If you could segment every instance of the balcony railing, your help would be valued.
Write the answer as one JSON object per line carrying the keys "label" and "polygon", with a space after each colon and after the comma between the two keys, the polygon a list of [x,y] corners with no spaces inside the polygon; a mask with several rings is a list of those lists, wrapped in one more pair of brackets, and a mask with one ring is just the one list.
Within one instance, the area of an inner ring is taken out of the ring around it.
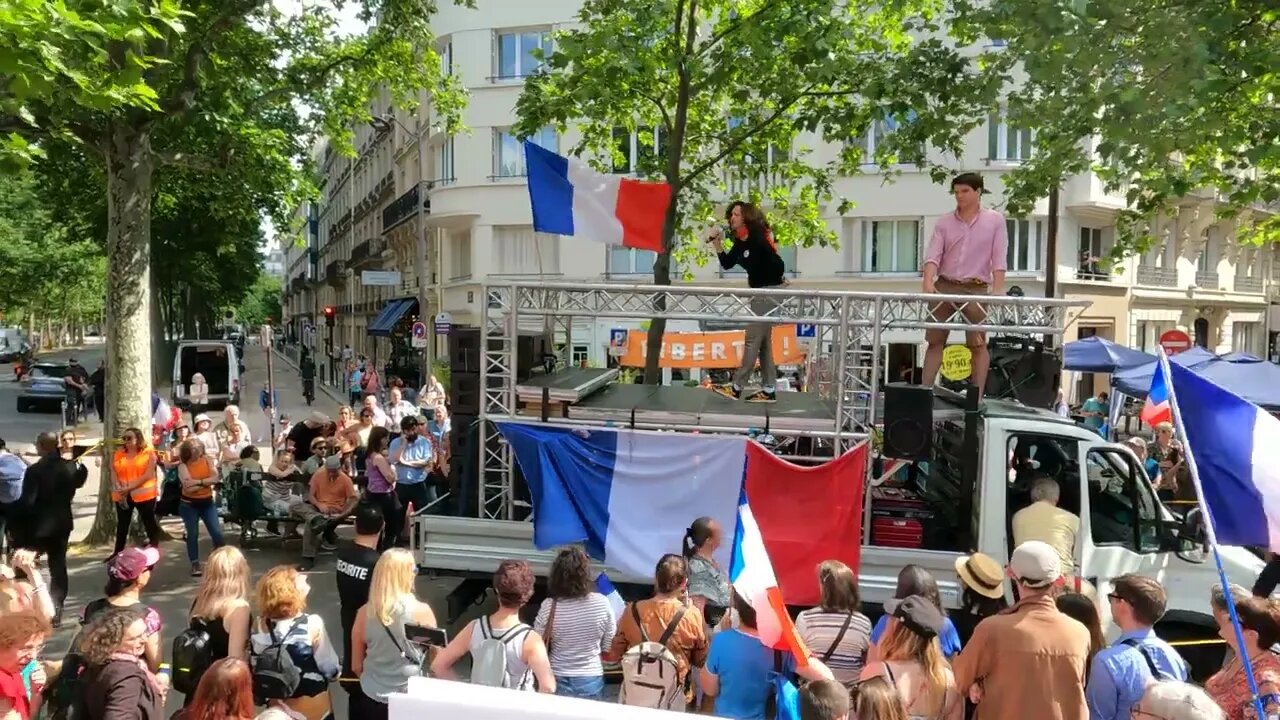
{"label": "balcony railing", "polygon": [[1264,291],[1264,285],[1262,277],[1248,276],[1236,276],[1234,286],[1235,292],[1251,294],[1262,294]]}
{"label": "balcony railing", "polygon": [[348,268],[356,268],[365,266],[379,259],[384,249],[385,243],[379,237],[378,239],[369,239],[361,242],[354,247],[346,264]]}
{"label": "balcony railing", "polygon": [[341,286],[346,282],[343,273],[342,261],[333,261],[326,266],[325,273],[325,278],[326,282],[335,287]]}
{"label": "balcony railing", "polygon": [[1112,273],[1108,272],[1100,263],[1091,262],[1089,263],[1081,263],[1076,269],[1075,276],[1077,280],[1081,280],[1101,282],[1108,282],[1112,281],[1114,277]]}
{"label": "balcony railing", "polygon": [[1143,265],[1138,265],[1136,277],[1137,285],[1168,288],[1176,288],[1178,284],[1177,272],[1175,268],[1162,268]]}
{"label": "balcony railing", "polygon": [[[383,210],[382,223],[382,233],[385,234],[417,214],[419,197],[425,194],[421,190],[423,184],[416,184],[391,203]],[[422,207],[425,213],[430,214],[430,197],[422,197]]]}
{"label": "balcony railing", "polygon": [[1201,270],[1196,272],[1195,279],[1196,286],[1203,289],[1216,290],[1221,289],[1219,273],[1216,271]]}

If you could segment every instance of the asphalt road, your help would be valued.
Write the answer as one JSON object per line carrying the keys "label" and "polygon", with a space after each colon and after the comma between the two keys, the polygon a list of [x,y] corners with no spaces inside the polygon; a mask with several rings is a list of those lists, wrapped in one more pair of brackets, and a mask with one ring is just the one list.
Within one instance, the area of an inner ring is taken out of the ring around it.
{"label": "asphalt road", "polygon": [[[11,365],[0,366],[0,435],[11,448],[26,448],[32,444],[39,433],[59,430],[61,425],[57,406],[50,405],[25,413],[18,413],[16,407],[21,385],[15,381]],[[82,348],[65,350],[40,355],[38,359],[44,360],[63,361],[74,357],[92,373],[104,356],[102,345],[88,345]]]}

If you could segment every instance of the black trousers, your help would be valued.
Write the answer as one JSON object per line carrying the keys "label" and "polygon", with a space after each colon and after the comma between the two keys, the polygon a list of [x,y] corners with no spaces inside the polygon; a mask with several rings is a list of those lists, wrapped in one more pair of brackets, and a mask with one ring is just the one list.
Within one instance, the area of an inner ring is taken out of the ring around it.
{"label": "black trousers", "polygon": [[1253,587],[1252,591],[1255,596],[1264,598],[1269,597],[1280,583],[1280,557],[1268,561],[1258,576]]}
{"label": "black trousers", "polygon": [[158,545],[162,536],[162,532],[156,516],[156,499],[140,502],[136,502],[129,497],[124,505],[117,504],[116,508],[117,520],[117,528],[114,552],[119,554],[127,544],[133,513],[135,509],[144,527],[150,545]]}
{"label": "black trousers", "polygon": [[67,560],[67,554],[70,530],[69,528],[67,534],[60,537],[39,539],[27,542],[15,543],[15,547],[31,550],[44,554],[48,562],[50,575],[49,586],[50,595],[54,605],[55,617],[61,617],[63,607],[68,594],[69,582]]}
{"label": "black trousers", "polygon": [[378,493],[366,492],[365,501],[376,505],[382,510],[384,517],[384,526],[382,536],[380,537],[378,549],[380,552],[394,547],[403,527],[403,507],[396,492]]}
{"label": "black trousers", "polygon": [[358,695],[352,694],[349,699],[349,717],[353,720],[387,720],[389,711],[389,705],[370,698],[362,692]]}
{"label": "black trousers", "polygon": [[96,411],[100,421],[105,422],[105,394],[100,394],[94,393],[94,403]]}

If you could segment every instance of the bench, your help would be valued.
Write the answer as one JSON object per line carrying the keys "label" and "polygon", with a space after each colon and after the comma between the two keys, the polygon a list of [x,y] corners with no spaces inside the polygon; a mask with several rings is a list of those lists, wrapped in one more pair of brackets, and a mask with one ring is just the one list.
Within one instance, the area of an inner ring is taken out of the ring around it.
{"label": "bench", "polygon": [[[268,472],[237,469],[229,474],[224,481],[222,491],[219,495],[219,516],[226,521],[238,525],[240,529],[240,543],[242,547],[248,547],[259,538],[258,523],[296,523],[301,522],[289,514],[276,512],[266,507],[263,500],[263,486]],[[305,476],[299,473],[293,477],[298,484],[305,483]],[[279,538],[282,545],[292,538],[282,532]],[[355,481],[359,489],[363,487],[364,477],[358,477]],[[351,518],[345,518],[337,524],[345,525],[354,523]]]}

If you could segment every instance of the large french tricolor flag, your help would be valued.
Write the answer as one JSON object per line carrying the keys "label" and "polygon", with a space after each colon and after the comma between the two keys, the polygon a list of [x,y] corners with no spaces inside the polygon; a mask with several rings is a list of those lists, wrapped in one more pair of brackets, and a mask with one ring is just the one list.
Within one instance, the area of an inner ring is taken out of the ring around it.
{"label": "large french tricolor flag", "polygon": [[[1188,369],[1176,364],[1161,362],[1168,374],[1170,396],[1177,407],[1177,425],[1194,460],[1191,470],[1216,543],[1225,545],[1262,546],[1280,552],[1280,421],[1262,409]],[[1156,378],[1164,374],[1157,368]]]}
{"label": "large french tricolor flag", "polygon": [[603,243],[659,252],[663,250],[663,226],[671,197],[671,189],[668,183],[640,181],[618,175],[608,175],[596,172],[578,160],[562,156],[526,140],[524,144],[528,185],[535,231],[588,238]]}
{"label": "large french tricolor flag", "polygon": [[[1170,406],[1168,384],[1166,377],[1160,368],[1167,363],[1157,362],[1152,377],[1152,383],[1140,415],[1141,421],[1152,427],[1162,422],[1172,422],[1173,418]],[[1122,402],[1121,398],[1117,397],[1112,400],[1113,407]]]}
{"label": "large french tricolor flag", "polygon": [[680,553],[687,528],[699,517],[712,517],[726,536],[715,557],[728,572],[736,591],[756,609],[761,638],[773,647],[794,651],[800,664],[807,659],[784,604],[811,605],[820,601],[815,568],[823,560],[835,558],[856,569],[859,560],[862,486],[865,475],[865,445],[823,466],[803,468],[789,464],[753,442],[741,437],[506,422],[497,425],[512,448],[529,487],[534,510],[534,543],[540,550],[581,542],[590,555],[632,580],[649,579],[663,554]]}

